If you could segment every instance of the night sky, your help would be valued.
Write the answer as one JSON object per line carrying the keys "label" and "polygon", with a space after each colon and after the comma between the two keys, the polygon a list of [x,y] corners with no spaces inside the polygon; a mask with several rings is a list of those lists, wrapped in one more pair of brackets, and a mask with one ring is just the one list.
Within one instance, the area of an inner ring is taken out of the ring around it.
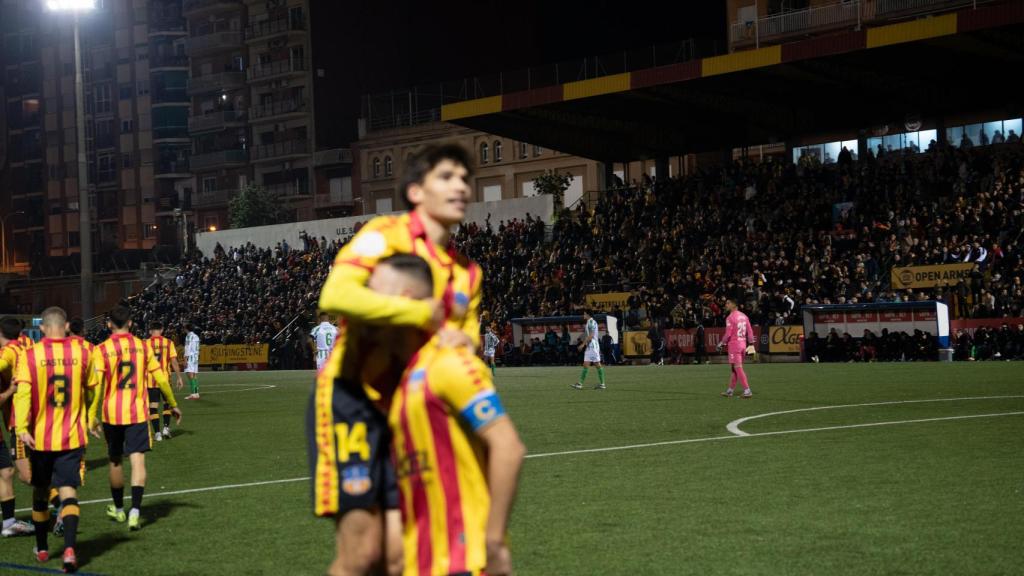
{"label": "night sky", "polygon": [[317,115],[330,114],[318,120],[318,140],[321,147],[342,146],[356,139],[356,121],[360,114],[360,97],[364,94],[411,87],[415,84],[454,80],[473,75],[520,69],[567,59],[611,53],[694,37],[701,56],[723,50],[726,32],[724,0],[703,0],[668,3],[652,0],[571,2],[526,0],[498,2],[493,0],[430,2],[313,0],[311,9],[315,65],[325,71],[327,93],[318,95]]}

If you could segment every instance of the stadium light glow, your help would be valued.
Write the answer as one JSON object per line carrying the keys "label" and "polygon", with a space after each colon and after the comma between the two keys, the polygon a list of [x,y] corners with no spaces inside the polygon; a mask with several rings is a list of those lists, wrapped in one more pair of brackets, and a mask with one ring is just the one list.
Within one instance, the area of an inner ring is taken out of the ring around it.
{"label": "stadium light glow", "polygon": [[217,231],[217,227],[213,225],[210,225],[208,229],[209,232],[213,232]]}
{"label": "stadium light glow", "polygon": [[46,5],[49,10],[57,12],[84,12],[92,10],[96,8],[96,0],[47,0]]}

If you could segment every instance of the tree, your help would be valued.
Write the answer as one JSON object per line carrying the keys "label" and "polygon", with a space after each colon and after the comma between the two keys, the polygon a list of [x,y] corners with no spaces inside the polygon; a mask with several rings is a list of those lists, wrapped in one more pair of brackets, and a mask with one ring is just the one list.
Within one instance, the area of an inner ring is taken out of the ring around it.
{"label": "tree", "polygon": [[241,228],[277,224],[286,220],[286,213],[274,195],[261,186],[250,184],[242,188],[228,203],[229,215],[229,221],[232,228]]}
{"label": "tree", "polygon": [[564,197],[564,193],[570,186],[573,178],[571,174],[565,173],[560,173],[555,170],[547,170],[542,175],[537,177],[533,182],[534,190],[539,194],[549,194],[553,196],[554,204],[554,213],[557,214],[563,207]]}

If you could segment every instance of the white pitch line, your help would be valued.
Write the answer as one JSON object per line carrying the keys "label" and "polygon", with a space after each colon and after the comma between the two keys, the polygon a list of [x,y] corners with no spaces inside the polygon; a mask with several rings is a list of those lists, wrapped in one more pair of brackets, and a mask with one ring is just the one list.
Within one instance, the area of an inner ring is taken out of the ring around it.
{"label": "white pitch line", "polygon": [[1015,399],[1024,398],[1024,395],[1011,395],[1007,396],[988,396],[913,400],[891,401],[843,405],[834,405],[805,408],[759,414],[738,419],[728,423],[726,427],[729,432],[737,436],[744,436],[751,435],[739,429],[740,425],[751,420],[772,416],[803,412],[826,410],[844,408],[921,403],[964,401],[998,399]]}
{"label": "white pitch line", "polygon": [[[311,479],[308,477],[296,478],[257,482],[208,487],[156,493],[145,495],[149,499],[157,497],[206,492],[249,487],[307,481]],[[108,503],[110,498],[78,502],[79,505],[103,503]],[[17,510],[17,512],[23,512],[32,511],[31,507]]]}
{"label": "white pitch line", "polygon": [[[748,434],[699,438],[620,446],[526,455],[528,459],[637,449],[664,446],[758,437],[813,432],[918,423],[1019,415],[1024,415],[1024,411],[970,415],[872,423],[777,431]],[[310,477],[295,478],[190,489],[149,494],[148,498],[207,492],[239,488],[309,481]],[[110,499],[98,499],[79,502],[80,505],[103,503],[107,503]],[[32,508],[16,509],[18,513],[28,512]]]}
{"label": "white pitch line", "polygon": [[[247,391],[269,390],[270,389],[276,388],[276,385],[259,385],[254,387],[216,391],[201,393],[204,395],[226,393],[235,393]],[[208,385],[211,386],[216,386],[214,385]]]}

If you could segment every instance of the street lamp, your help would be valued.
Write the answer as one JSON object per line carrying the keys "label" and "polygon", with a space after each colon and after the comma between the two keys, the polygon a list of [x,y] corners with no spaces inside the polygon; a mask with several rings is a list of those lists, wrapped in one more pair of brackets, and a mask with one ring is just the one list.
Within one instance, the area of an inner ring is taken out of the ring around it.
{"label": "street lamp", "polygon": [[81,317],[87,320],[93,316],[93,286],[91,216],[89,202],[85,134],[84,89],[83,84],[79,27],[79,14],[91,11],[96,7],[96,0],[47,0],[46,4],[49,10],[58,13],[69,12],[74,15],[75,98],[76,102],[77,147],[77,176],[79,191],[79,222],[81,269]]}
{"label": "street lamp", "polygon": [[8,263],[6,240],[6,220],[12,216],[19,215],[25,215],[24,211],[19,210],[0,217],[0,253],[2,253],[2,271],[7,273],[9,268]]}

